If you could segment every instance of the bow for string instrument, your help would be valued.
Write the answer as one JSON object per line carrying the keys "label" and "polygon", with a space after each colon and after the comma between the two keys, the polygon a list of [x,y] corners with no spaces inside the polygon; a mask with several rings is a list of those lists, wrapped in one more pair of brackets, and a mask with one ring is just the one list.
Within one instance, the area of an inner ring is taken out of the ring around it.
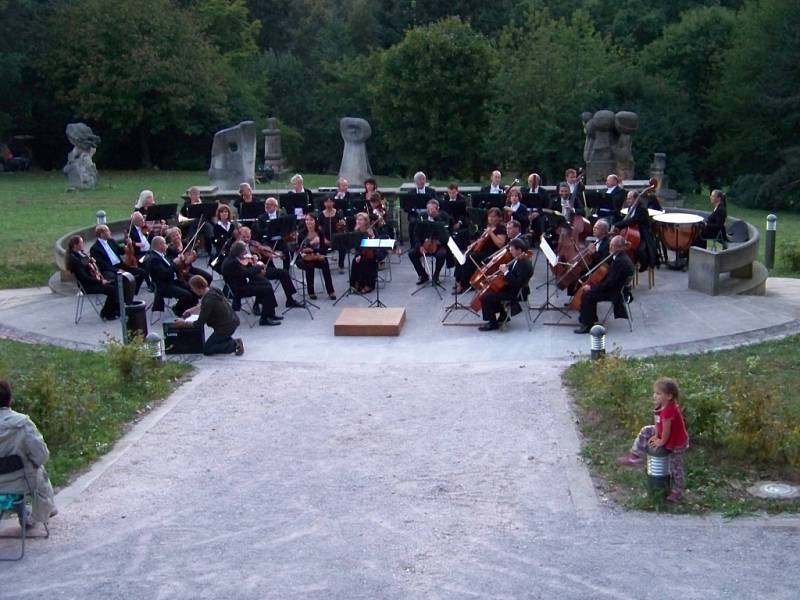
{"label": "bow for string instrument", "polygon": [[609,269],[608,263],[612,259],[614,255],[610,254],[588,271],[584,277],[578,279],[578,286],[568,306],[569,309],[576,310],[580,310],[581,303],[584,292],[584,285],[594,286],[598,284],[607,276]]}
{"label": "bow for string instrument", "polygon": [[[199,219],[197,228],[195,233],[187,245],[179,255],[179,262],[176,266],[177,275],[181,280],[187,281],[190,273],[191,265],[196,257],[194,247],[201,231],[204,219],[204,215],[201,215]],[[193,257],[189,259],[188,255]]]}
{"label": "bow for string instrument", "polygon": [[[618,230],[618,234],[624,238],[628,246],[627,250],[633,259],[635,257],[635,253],[641,242],[641,233],[638,224],[632,223]],[[629,207],[628,217],[630,216],[634,207],[646,193],[656,190],[658,186],[658,179],[652,178],[648,181],[649,185],[638,193],[634,201]]]}
{"label": "bow for string instrument", "polygon": [[509,202],[509,195],[510,190],[517,186],[520,182],[519,178],[515,178],[513,182],[506,188],[505,195],[506,196],[505,201],[506,203],[503,210],[504,216],[504,222],[507,223],[512,220],[513,213],[510,209],[511,206]]}

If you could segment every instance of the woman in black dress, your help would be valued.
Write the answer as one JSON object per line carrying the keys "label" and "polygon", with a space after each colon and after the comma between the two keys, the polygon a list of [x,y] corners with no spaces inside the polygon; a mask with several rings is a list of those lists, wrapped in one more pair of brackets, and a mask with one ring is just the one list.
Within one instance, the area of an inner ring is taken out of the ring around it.
{"label": "woman in black dress", "polygon": [[[374,289],[377,276],[377,262],[375,249],[369,248],[359,248],[357,251],[352,263],[351,270],[350,283],[352,288],[361,293],[369,293]],[[366,213],[358,213],[356,216],[356,223],[354,231],[362,233],[369,239],[374,239],[376,236],[370,225],[369,215]]]}
{"label": "woman in black dress", "polygon": [[[331,196],[326,196],[323,202],[323,208],[319,216],[319,226],[325,243],[328,247],[332,247],[335,234],[340,233],[344,233],[347,229],[345,219],[342,211],[335,208],[335,199]],[[338,251],[338,265],[340,274],[344,272],[344,262],[346,250],[340,248]]]}
{"label": "woman in black dress", "polygon": [[327,294],[331,300],[336,300],[327,254],[328,246],[315,216],[307,213],[304,218],[305,230],[298,247],[298,266],[305,271],[309,296],[313,301],[317,298],[314,285],[315,269],[321,269]]}

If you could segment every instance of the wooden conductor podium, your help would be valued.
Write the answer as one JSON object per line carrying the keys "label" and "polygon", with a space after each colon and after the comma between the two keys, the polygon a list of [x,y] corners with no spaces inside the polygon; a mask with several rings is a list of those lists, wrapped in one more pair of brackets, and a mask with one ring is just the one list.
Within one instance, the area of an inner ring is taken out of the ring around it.
{"label": "wooden conductor podium", "polygon": [[405,321],[405,308],[344,308],[334,323],[334,336],[398,336]]}

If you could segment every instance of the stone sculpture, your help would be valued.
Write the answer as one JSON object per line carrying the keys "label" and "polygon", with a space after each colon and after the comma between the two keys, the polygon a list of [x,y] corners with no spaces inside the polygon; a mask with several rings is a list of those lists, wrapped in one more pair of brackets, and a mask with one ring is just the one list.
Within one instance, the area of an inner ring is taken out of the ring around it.
{"label": "stone sculpture", "polygon": [[239,184],[245,182],[254,187],[255,183],[256,131],[254,121],[244,121],[235,126],[218,131],[215,135],[212,146],[210,167],[208,172],[211,185],[216,186],[221,190],[239,190]]}
{"label": "stone sculpture", "polygon": [[581,115],[586,136],[584,148],[584,159],[586,166],[586,184],[603,184],[609,173],[616,173],[622,180],[634,178],[634,160],[632,152],[632,135],[638,128],[638,114],[628,111],[613,112],[608,110],[601,110],[594,113],[585,112]]}
{"label": "stone sculpture", "polygon": [[101,138],[95,134],[90,127],[83,123],[69,123],[66,128],[66,135],[73,147],[68,156],[68,160],[63,169],[71,189],[93,189],[97,183],[97,169],[92,159]]}
{"label": "stone sculpture", "polygon": [[267,119],[267,127],[261,131],[265,135],[264,142],[264,162],[263,166],[265,171],[271,170],[276,175],[283,173],[286,169],[285,161],[282,152],[281,137],[278,119],[271,117]]}
{"label": "stone sculpture", "polygon": [[372,173],[365,144],[367,139],[371,136],[371,128],[368,122],[361,118],[345,117],[340,120],[340,130],[344,143],[343,153],[338,177],[347,179],[352,186],[363,186],[364,180],[371,177]]}

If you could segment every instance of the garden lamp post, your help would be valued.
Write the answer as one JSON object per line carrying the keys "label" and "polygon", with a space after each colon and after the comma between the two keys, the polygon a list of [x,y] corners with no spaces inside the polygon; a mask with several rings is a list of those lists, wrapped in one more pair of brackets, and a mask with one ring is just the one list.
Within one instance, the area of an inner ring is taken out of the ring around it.
{"label": "garden lamp post", "polygon": [[606,352],[605,347],[606,330],[601,324],[596,324],[590,329],[591,345],[591,359],[596,360],[604,357]]}
{"label": "garden lamp post", "polygon": [[774,264],[777,224],[777,216],[774,214],[769,214],[767,217],[765,244],[765,266],[769,269],[773,269]]}

